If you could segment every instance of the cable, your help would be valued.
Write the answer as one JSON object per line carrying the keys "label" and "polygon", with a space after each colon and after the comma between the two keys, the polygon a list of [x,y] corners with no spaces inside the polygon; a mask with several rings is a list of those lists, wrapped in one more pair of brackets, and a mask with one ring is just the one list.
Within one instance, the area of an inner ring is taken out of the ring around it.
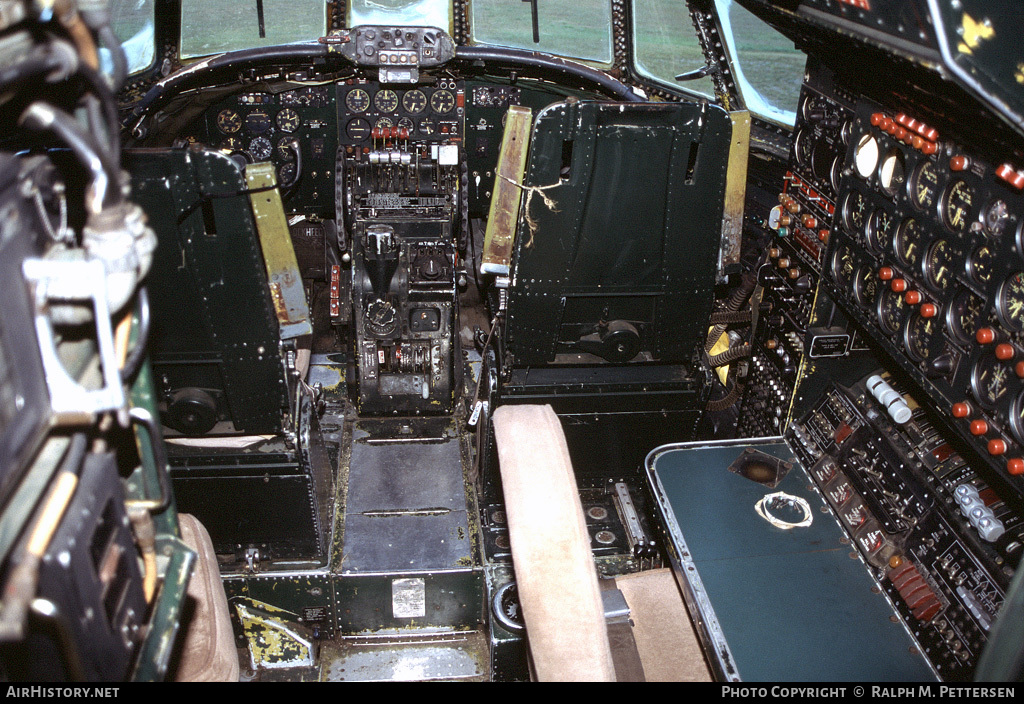
{"label": "cable", "polygon": [[117,183],[117,168],[96,144],[92,137],[82,132],[77,122],[65,112],[43,102],[34,102],[28,106],[19,120],[20,124],[32,130],[50,132],[71,149],[81,163],[92,176],[87,197],[87,206],[91,213],[99,213],[105,208],[121,203],[122,198]]}
{"label": "cable", "polygon": [[122,382],[129,385],[143,364],[151,325],[151,312],[147,289],[141,286],[137,293],[139,323],[136,343],[128,355],[120,372]]}

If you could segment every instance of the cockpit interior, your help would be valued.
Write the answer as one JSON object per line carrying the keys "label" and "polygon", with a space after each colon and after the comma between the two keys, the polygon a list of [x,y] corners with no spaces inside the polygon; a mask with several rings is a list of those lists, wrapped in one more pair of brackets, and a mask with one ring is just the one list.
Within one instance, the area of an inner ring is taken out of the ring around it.
{"label": "cockpit interior", "polygon": [[1015,33],[1023,10],[1010,0],[0,0],[0,679],[11,682],[346,681],[1016,682],[1024,669],[1024,370],[1024,62]]}

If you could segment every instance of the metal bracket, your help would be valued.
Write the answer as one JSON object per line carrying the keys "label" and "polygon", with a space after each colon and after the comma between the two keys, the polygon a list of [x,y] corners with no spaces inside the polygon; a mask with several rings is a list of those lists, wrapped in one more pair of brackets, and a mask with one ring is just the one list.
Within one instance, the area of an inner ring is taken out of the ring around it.
{"label": "metal bracket", "polygon": [[[116,357],[110,313],[107,303],[106,269],[100,260],[74,260],[66,261],[35,259],[26,259],[23,263],[23,275],[33,288],[34,322],[52,410],[57,415],[93,414],[123,408],[125,400]],[[69,375],[57,352],[57,340],[49,314],[49,304],[54,301],[91,301],[104,386],[94,390],[87,389]]]}

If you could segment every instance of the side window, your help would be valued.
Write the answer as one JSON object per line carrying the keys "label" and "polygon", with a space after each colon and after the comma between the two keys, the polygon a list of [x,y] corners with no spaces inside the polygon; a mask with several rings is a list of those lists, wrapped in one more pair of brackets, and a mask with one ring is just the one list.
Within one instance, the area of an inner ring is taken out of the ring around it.
{"label": "side window", "polygon": [[520,0],[470,0],[470,23],[473,41],[478,43],[542,51],[558,55],[604,64],[612,64],[611,3],[607,0],[546,0],[537,3],[536,29],[540,42],[534,42],[534,20],[531,3]]}
{"label": "side window", "polygon": [[704,78],[682,82],[675,81],[675,76],[705,66],[705,59],[686,4],[677,0],[632,0],[633,18],[634,66],[641,75],[670,86],[696,92],[707,97],[714,96],[714,85],[712,79]]}
{"label": "side window", "polygon": [[795,124],[795,115],[806,62],[806,55],[795,48],[791,41],[732,0],[715,0],[722,28],[723,38],[729,51],[735,78],[748,109],[766,119],[790,126]]}
{"label": "side window", "polygon": [[[113,0],[110,4],[111,28],[115,35],[121,42],[126,55],[129,75],[150,67],[155,59],[154,8],[154,0]],[[101,59],[105,70],[110,71],[110,60],[109,51],[101,48]]]}

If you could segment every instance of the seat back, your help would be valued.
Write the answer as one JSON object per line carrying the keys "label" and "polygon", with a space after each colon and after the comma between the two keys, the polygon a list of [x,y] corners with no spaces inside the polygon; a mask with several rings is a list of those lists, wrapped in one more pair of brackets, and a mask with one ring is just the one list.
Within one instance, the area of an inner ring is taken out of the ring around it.
{"label": "seat back", "polygon": [[279,433],[290,396],[280,353],[280,332],[244,176],[238,164],[219,152],[176,149],[129,150],[125,158],[135,199],[146,212],[159,240],[147,284],[152,304],[151,358],[162,403],[161,416],[166,425],[186,435],[199,435],[208,432]]}
{"label": "seat back", "polygon": [[725,111],[707,104],[566,102],[547,107],[536,118],[524,184],[526,191],[515,248],[508,308],[507,342],[515,368],[571,364],[661,362],[690,365],[707,329],[720,246],[731,123]]}

